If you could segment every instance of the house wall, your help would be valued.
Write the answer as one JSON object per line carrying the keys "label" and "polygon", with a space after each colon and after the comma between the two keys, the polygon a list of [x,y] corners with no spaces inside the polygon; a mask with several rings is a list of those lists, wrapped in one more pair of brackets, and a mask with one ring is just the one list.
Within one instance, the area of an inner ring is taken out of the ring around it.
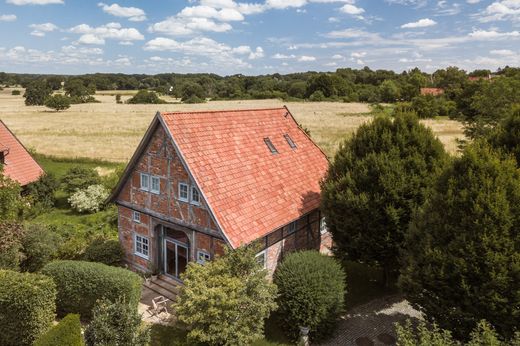
{"label": "house wall", "polygon": [[[134,237],[136,233],[148,237],[151,245],[150,254],[150,259],[157,260],[158,243],[157,239],[159,235],[155,230],[158,224],[165,223],[180,225],[193,231],[189,236],[191,242],[190,247],[190,258],[194,261],[198,249],[211,253],[212,259],[215,254],[221,254],[226,244],[214,221],[201,194],[201,202],[199,206],[179,200],[179,182],[194,185],[170,139],[163,127],[159,125],[155,130],[144,152],[137,160],[128,179],[125,183],[116,199],[119,211],[119,237],[125,252],[126,259],[129,265],[140,270],[146,270],[149,266],[148,261],[134,254]],[[149,174],[160,178],[160,194],[141,190],[140,173]],[[133,210],[141,213],[141,222],[137,223],[132,220]]]}

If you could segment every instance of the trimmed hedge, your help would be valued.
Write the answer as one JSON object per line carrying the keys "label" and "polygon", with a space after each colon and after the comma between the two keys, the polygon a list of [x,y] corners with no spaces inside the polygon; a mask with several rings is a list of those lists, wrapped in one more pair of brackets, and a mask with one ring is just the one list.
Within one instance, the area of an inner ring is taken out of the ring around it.
{"label": "trimmed hedge", "polygon": [[81,327],[79,315],[75,314],[69,314],[53,327],[46,333],[36,340],[33,346],[56,346],[60,345],[65,346],[85,346],[81,332]]}
{"label": "trimmed hedge", "polygon": [[142,278],[138,275],[126,269],[108,266],[104,264],[92,262],[63,260],[65,261],[55,261],[48,264],[42,269],[43,273],[53,278],[57,286],[58,292],[56,303],[58,315],[62,316],[68,313],[79,313],[82,318],[90,319],[92,315],[92,310],[95,304],[98,299],[106,299],[110,301],[114,301],[121,297],[133,307],[137,308],[141,292]]}
{"label": "trimmed hedge", "polygon": [[84,260],[91,262],[97,262],[113,266],[120,266],[123,260],[124,254],[123,248],[118,240],[110,239],[106,240],[102,239],[97,239],[92,242],[89,245],[86,249],[84,255]]}
{"label": "trimmed hedge", "polygon": [[345,289],[345,280],[346,276],[342,267],[334,258],[323,255],[316,251],[303,251],[289,254],[278,267],[274,275],[274,283],[278,286],[279,296],[278,300],[279,314],[292,336],[297,337],[299,330],[299,326],[309,327],[311,336],[315,339],[323,338],[332,332],[343,309]]}
{"label": "trimmed hedge", "polygon": [[6,270],[0,270],[0,345],[5,346],[17,345],[18,346],[32,345],[35,339],[49,329],[55,317],[55,302],[57,293],[55,284],[51,278],[40,274],[22,273]]}

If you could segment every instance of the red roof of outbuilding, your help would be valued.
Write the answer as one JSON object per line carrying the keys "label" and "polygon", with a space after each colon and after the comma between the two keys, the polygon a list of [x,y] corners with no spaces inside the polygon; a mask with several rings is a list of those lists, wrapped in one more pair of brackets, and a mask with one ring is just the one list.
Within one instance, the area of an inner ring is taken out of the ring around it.
{"label": "red roof of outbuilding", "polygon": [[[300,128],[286,108],[271,109],[177,113],[162,113],[162,118],[191,173],[224,233],[233,247],[249,243],[295,220],[319,206],[320,200],[320,182],[326,173],[328,166],[328,161],[325,155]],[[264,141],[268,137],[278,152],[273,155]],[[288,135],[296,145],[295,149],[291,148],[284,135]]]}
{"label": "red roof of outbuilding", "polygon": [[5,163],[3,166],[3,174],[23,186],[35,181],[45,172],[31,156],[26,149],[11,131],[7,127],[0,119],[0,151],[4,151],[5,155]]}

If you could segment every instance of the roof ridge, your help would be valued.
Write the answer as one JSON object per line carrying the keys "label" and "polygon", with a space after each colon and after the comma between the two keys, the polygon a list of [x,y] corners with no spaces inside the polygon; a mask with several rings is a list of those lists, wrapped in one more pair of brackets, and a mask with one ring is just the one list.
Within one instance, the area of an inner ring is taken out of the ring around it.
{"label": "roof ridge", "polygon": [[209,110],[203,111],[205,110],[195,111],[184,111],[164,112],[160,112],[161,115],[182,114],[189,114],[210,113],[230,113],[234,112],[255,111],[277,110],[286,110],[286,109],[283,105],[282,107],[262,108],[255,108],[239,109],[235,109],[213,110]]}

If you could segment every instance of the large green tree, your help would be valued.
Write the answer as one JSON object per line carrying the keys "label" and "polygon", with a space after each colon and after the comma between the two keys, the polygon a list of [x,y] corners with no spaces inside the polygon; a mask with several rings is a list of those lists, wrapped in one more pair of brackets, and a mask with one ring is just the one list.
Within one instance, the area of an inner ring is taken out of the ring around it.
{"label": "large green tree", "polygon": [[373,122],[361,126],[353,136],[342,144],[337,153],[322,187],[322,209],[336,246],[336,255],[342,258],[384,266],[386,275],[397,266],[399,254],[410,219],[412,211],[424,202],[434,177],[448,157],[442,145],[431,130],[420,124],[415,116],[410,114],[399,114],[393,119],[382,117],[376,118]]}
{"label": "large green tree", "polygon": [[493,147],[511,154],[516,158],[518,167],[520,164],[520,106],[515,106],[509,113],[499,124],[489,136],[488,140]]}
{"label": "large green tree", "polygon": [[468,335],[475,324],[483,318],[491,323],[502,336],[509,337],[520,324],[520,229],[520,173],[513,158],[503,158],[484,143],[477,142],[466,148],[462,156],[454,160],[439,177],[430,197],[411,224],[404,249],[400,285],[413,305],[425,313],[426,317],[437,322],[441,328],[451,330],[458,338]]}
{"label": "large green tree", "polygon": [[44,79],[39,79],[41,80],[36,80],[29,84],[26,89],[24,94],[25,100],[25,105],[29,106],[32,105],[44,105],[46,99],[53,93],[51,88]]}

